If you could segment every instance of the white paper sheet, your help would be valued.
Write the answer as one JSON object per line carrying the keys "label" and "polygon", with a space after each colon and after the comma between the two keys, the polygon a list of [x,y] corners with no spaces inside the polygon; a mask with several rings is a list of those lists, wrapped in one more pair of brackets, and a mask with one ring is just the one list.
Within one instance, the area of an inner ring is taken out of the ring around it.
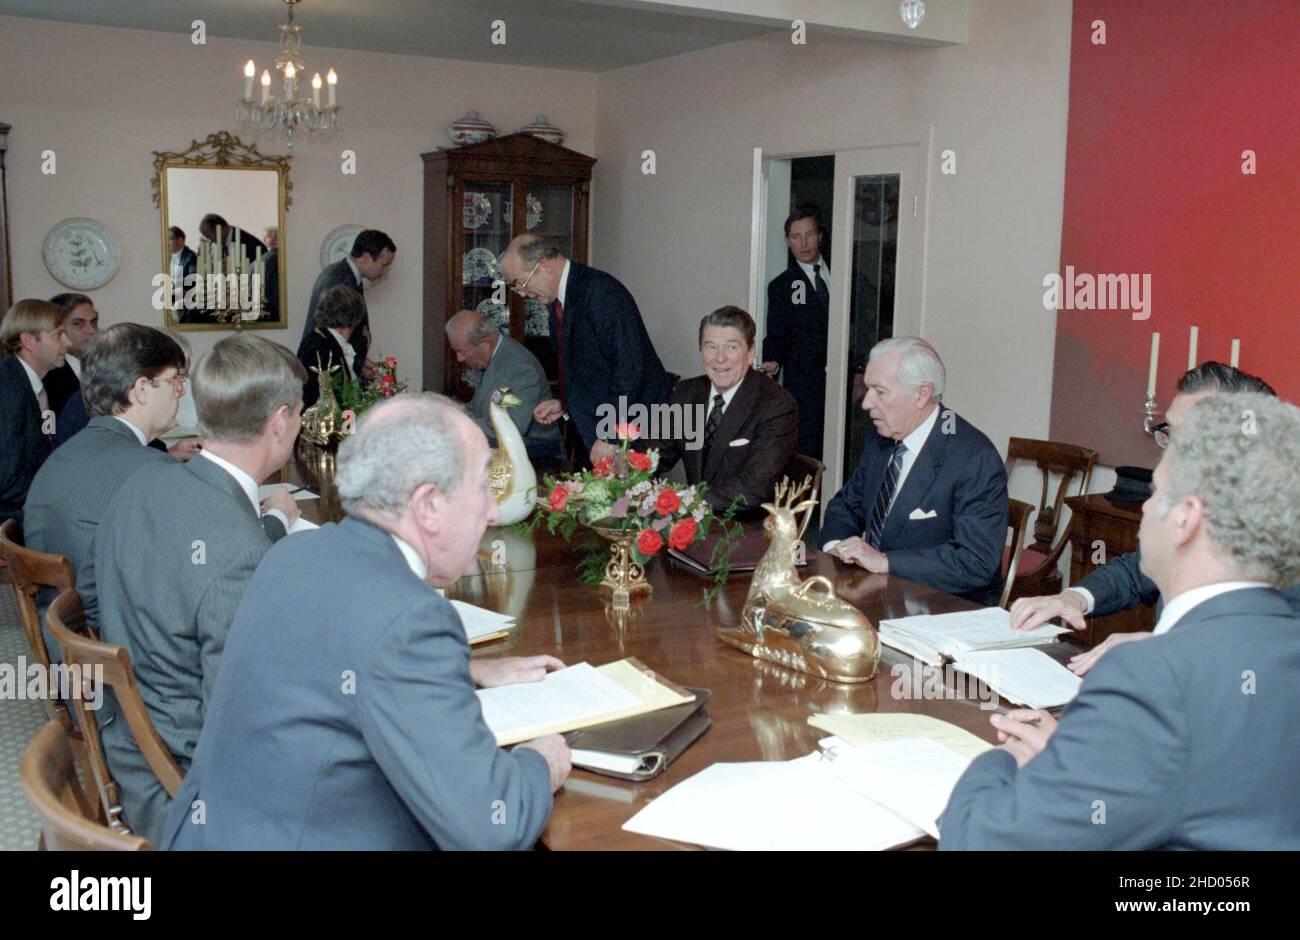
{"label": "white paper sheet", "polygon": [[881,850],[910,842],[924,835],[924,831],[839,780],[831,769],[833,763],[815,754],[787,762],[718,763],[673,787],[647,805],[623,826],[625,830],[672,840],[731,850]]}
{"label": "white paper sheet", "polygon": [[[264,501],[272,495],[278,490],[292,488],[291,484],[264,484],[258,487],[258,498],[259,502]],[[292,495],[295,501],[318,499],[319,495],[306,489],[302,489]]]}
{"label": "white paper sheet", "polygon": [[515,626],[514,618],[462,601],[453,599],[450,602],[459,615],[467,637],[470,641],[489,634],[511,629]]}
{"label": "white paper sheet", "polygon": [[988,685],[1008,700],[1034,708],[1051,708],[1066,704],[1077,695],[1082,679],[1041,651],[1029,648],[962,652],[954,662],[954,666]]}
{"label": "white paper sheet", "polygon": [[836,777],[859,794],[876,801],[937,839],[939,835],[936,821],[946,807],[953,789],[971,761],[927,738],[904,738],[854,748],[838,749],[831,767]]}
{"label": "white paper sheet", "polygon": [[639,698],[599,672],[588,663],[582,663],[548,674],[542,682],[507,685],[478,691],[484,719],[498,739],[508,736],[517,729],[577,721],[636,706],[642,702]]}

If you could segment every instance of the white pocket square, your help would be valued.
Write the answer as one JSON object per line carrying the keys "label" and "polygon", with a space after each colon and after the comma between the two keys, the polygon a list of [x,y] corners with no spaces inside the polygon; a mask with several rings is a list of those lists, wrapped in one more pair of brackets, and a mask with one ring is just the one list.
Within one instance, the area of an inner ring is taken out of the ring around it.
{"label": "white pocket square", "polygon": [[937,510],[931,510],[927,512],[924,512],[919,508],[913,510],[909,516],[909,520],[920,520],[937,518]]}
{"label": "white pocket square", "polygon": [[749,444],[751,440],[742,438],[740,439],[735,439],[730,442],[729,446],[732,447],[744,446]]}

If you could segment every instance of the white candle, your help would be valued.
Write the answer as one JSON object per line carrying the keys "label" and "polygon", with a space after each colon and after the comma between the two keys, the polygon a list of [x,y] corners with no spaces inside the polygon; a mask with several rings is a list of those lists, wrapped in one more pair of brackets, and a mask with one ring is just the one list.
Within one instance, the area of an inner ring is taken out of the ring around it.
{"label": "white candle", "polygon": [[255,63],[250,59],[246,64],[244,71],[245,80],[244,89],[244,97],[251,99],[253,91],[253,83],[255,75]]}
{"label": "white candle", "polygon": [[1232,342],[1230,365],[1236,369],[1239,365],[1240,349],[1241,343],[1240,339],[1234,338]]}
{"label": "white candle", "polygon": [[268,70],[264,70],[260,81],[262,88],[261,103],[264,107],[269,101],[271,78]]}
{"label": "white candle", "polygon": [[312,79],[312,86],[313,92],[312,94],[314,106],[319,110],[321,103],[321,96],[322,80],[319,73],[315,73]]}
{"label": "white candle", "polygon": [[294,87],[296,72],[292,63],[287,63],[284,70],[285,80],[285,94],[286,102],[293,99],[294,95]]}
{"label": "white candle", "polygon": [[1153,332],[1152,339],[1148,380],[1147,387],[1147,399],[1154,399],[1155,395],[1159,346],[1160,332]]}
{"label": "white candle", "polygon": [[336,107],[336,90],[338,77],[334,69],[331,68],[327,75],[328,91],[328,107]]}
{"label": "white candle", "polygon": [[1188,370],[1194,369],[1197,364],[1198,326],[1190,326],[1190,332],[1188,362]]}

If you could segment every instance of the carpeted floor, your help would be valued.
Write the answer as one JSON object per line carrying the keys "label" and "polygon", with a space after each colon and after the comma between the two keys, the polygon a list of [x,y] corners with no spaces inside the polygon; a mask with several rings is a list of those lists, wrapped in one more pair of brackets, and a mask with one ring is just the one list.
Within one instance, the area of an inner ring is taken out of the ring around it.
{"label": "carpeted floor", "polygon": [[[45,711],[41,702],[0,697],[0,850],[35,850],[40,828],[35,816],[26,803],[19,781],[19,769],[22,756],[28,744],[45,721]],[[26,639],[20,624],[12,585],[6,581],[0,584],[0,661],[17,668],[19,658],[30,659]]]}

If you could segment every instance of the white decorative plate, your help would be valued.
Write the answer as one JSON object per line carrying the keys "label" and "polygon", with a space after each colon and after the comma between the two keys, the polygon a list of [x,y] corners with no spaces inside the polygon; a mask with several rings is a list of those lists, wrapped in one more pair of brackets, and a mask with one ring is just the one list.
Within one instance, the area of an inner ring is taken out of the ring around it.
{"label": "white decorative plate", "polygon": [[364,230],[364,226],[352,224],[345,224],[337,227],[330,231],[322,242],[320,250],[320,263],[323,268],[350,255],[352,247],[357,235]]}
{"label": "white decorative plate", "polygon": [[503,334],[508,334],[509,326],[509,311],[508,307],[492,299],[488,298],[477,305],[476,310],[491,319]]}
{"label": "white decorative plate", "polygon": [[528,194],[526,200],[527,211],[526,220],[526,229],[530,231],[536,227],[540,222],[542,217],[543,207],[541,202],[537,197],[532,194]]}
{"label": "white decorative plate", "polygon": [[492,281],[496,274],[497,259],[494,253],[485,247],[477,247],[471,249],[464,255],[462,265],[462,283],[466,285]]}
{"label": "white decorative plate", "polygon": [[118,271],[121,259],[119,245],[108,229],[96,221],[88,218],[70,218],[57,223],[46,236],[43,245],[43,256],[45,264],[52,276],[65,286],[80,290],[92,290],[107,284]]}
{"label": "white decorative plate", "polygon": [[463,195],[463,227],[467,230],[475,230],[485,225],[491,214],[491,203],[487,196],[482,193],[466,191]]}

